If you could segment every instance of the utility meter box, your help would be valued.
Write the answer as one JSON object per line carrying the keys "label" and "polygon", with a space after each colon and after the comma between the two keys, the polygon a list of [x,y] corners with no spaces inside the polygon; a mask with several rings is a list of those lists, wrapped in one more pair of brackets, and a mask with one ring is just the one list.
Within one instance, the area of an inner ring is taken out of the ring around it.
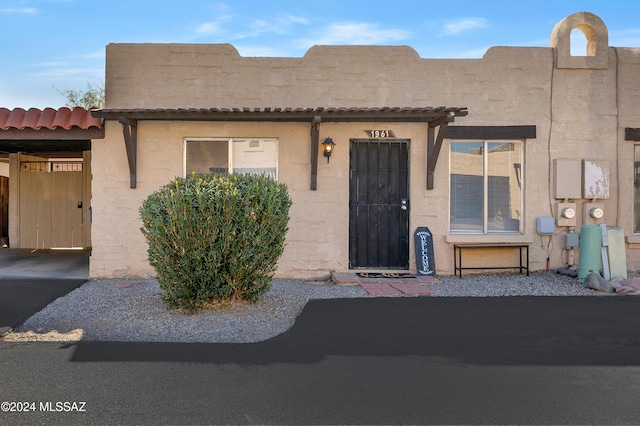
{"label": "utility meter box", "polygon": [[568,249],[577,249],[579,246],[579,234],[577,233],[572,233],[570,232],[565,235],[566,239],[565,240],[565,248]]}
{"label": "utility meter box", "polygon": [[555,221],[553,217],[549,216],[537,217],[537,233],[541,235],[555,235]]}
{"label": "utility meter box", "polygon": [[556,222],[557,226],[562,227],[575,227],[577,222],[577,207],[576,203],[557,203],[556,218]]}
{"label": "utility meter box", "polygon": [[596,225],[600,224],[605,223],[604,216],[604,203],[583,203],[583,224],[588,225]]}
{"label": "utility meter box", "polygon": [[582,195],[581,187],[582,165],[580,159],[553,159],[553,197],[556,199],[580,199]]}
{"label": "utility meter box", "polygon": [[582,178],[583,184],[582,198],[589,199],[609,199],[609,162],[605,160],[583,160],[582,169],[583,167],[583,174]]}

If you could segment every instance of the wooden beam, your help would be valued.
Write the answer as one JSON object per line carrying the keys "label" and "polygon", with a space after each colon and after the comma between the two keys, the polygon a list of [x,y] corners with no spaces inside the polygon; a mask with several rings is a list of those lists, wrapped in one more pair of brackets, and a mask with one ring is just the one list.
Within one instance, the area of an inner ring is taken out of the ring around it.
{"label": "wooden beam", "polygon": [[[441,107],[411,108],[386,107],[380,108],[319,108],[255,108],[169,109],[136,109],[118,110],[108,109],[91,111],[92,116],[110,120],[118,119],[122,123],[131,177],[131,188],[136,188],[137,121],[142,120],[211,121],[231,121],[300,122],[311,122],[311,163],[310,190],[317,190],[317,176],[320,122],[404,122],[427,123],[429,130],[428,138],[427,185],[428,189],[432,189],[435,168],[448,123],[454,121],[456,117],[465,117],[468,113],[467,108],[451,108]],[[441,128],[435,137],[435,127]]]}
{"label": "wooden beam", "polygon": [[235,121],[240,122],[249,121],[288,122],[310,122],[316,117],[321,117],[323,122],[428,122],[439,119],[467,116],[468,112],[465,108],[450,108],[438,107],[436,108],[292,108],[280,109],[241,108],[185,109],[129,109],[123,110],[113,109],[96,110],[91,112],[92,116],[112,120],[127,117],[134,120],[208,121]]}
{"label": "wooden beam", "polygon": [[435,128],[431,126],[426,126],[428,127],[427,132],[427,161],[426,159],[427,165],[427,178],[426,185],[427,189],[433,189],[434,185],[434,170],[430,170],[429,165],[431,162],[431,158],[433,154],[433,151],[435,147]]}
{"label": "wooden beam", "polygon": [[[428,129],[427,152],[427,189],[430,190],[434,188],[434,179],[435,169],[445,134],[448,124],[448,120],[440,120],[429,125]],[[436,137],[435,133],[436,126],[438,129],[438,133]]]}
{"label": "wooden beam", "polygon": [[321,120],[321,116],[314,116],[311,126],[311,169],[310,190],[317,190],[317,174],[318,162],[319,140],[319,129]]}
{"label": "wooden beam", "polygon": [[92,127],[88,129],[73,128],[69,129],[60,128],[52,129],[40,128],[42,129],[34,129],[26,128],[22,130],[12,128],[5,130],[0,130],[0,141],[13,140],[28,140],[51,141],[58,145],[65,145],[66,141],[84,141],[94,139],[104,139],[104,128],[98,128]]}
{"label": "wooden beam", "polygon": [[122,117],[118,120],[122,124],[125,145],[128,162],[130,173],[130,188],[137,188],[137,120],[130,119],[126,117]]}
{"label": "wooden beam", "polygon": [[536,125],[517,125],[515,126],[451,126],[446,129],[446,139],[477,140],[515,139],[536,139]]}
{"label": "wooden beam", "polygon": [[0,140],[0,152],[7,152],[11,153],[24,152],[29,153],[38,152],[42,153],[49,152],[80,152],[92,149],[91,148],[91,140],[14,140]]}
{"label": "wooden beam", "polygon": [[630,141],[640,141],[640,128],[625,128],[625,140]]}

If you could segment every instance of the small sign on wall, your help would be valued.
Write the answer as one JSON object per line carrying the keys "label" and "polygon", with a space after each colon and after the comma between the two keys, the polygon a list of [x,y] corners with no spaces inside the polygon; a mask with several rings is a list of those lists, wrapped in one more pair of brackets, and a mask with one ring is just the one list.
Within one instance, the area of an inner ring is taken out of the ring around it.
{"label": "small sign on wall", "polygon": [[414,233],[414,237],[416,260],[417,273],[420,275],[424,275],[435,276],[435,272],[436,270],[432,234],[428,227],[418,227]]}
{"label": "small sign on wall", "polygon": [[395,136],[394,132],[392,130],[386,129],[382,129],[380,130],[365,130],[365,133],[371,138],[394,138]]}

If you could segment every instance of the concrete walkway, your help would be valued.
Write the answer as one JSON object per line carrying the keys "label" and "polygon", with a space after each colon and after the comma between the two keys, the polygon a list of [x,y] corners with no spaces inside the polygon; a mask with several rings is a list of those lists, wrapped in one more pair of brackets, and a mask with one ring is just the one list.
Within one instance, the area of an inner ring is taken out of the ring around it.
{"label": "concrete walkway", "polygon": [[39,250],[0,248],[0,279],[11,278],[29,278],[88,279],[89,267],[89,258],[90,252],[82,250]]}
{"label": "concrete walkway", "polygon": [[437,284],[441,283],[438,279],[431,276],[404,274],[396,274],[392,273],[379,275],[364,273],[360,274],[356,273],[340,273],[334,272],[331,279],[339,285],[359,285],[370,294],[376,296],[402,296],[431,295],[434,293],[423,285],[428,284]]}

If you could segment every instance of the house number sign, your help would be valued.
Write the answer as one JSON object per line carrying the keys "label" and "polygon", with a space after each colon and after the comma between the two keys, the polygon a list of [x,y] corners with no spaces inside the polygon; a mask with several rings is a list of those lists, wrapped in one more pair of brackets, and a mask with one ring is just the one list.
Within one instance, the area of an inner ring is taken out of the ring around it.
{"label": "house number sign", "polygon": [[365,130],[365,131],[369,136],[371,138],[390,138],[395,137],[394,131],[386,129],[384,130]]}

